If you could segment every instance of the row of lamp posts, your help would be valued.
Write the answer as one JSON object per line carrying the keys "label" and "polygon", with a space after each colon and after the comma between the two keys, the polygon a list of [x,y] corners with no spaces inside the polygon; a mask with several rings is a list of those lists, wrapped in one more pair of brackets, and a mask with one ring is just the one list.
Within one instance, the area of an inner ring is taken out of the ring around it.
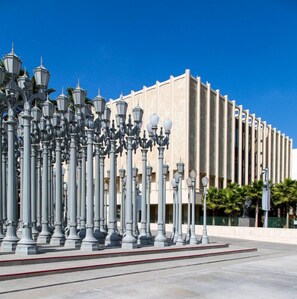
{"label": "row of lamp posts", "polygon": [[[97,115],[95,119],[89,106],[85,104],[86,93],[79,85],[72,91],[73,104],[70,108],[68,98],[62,93],[57,99],[57,107],[48,99],[47,90],[50,74],[41,61],[41,65],[34,69],[35,89],[26,72],[20,77],[21,61],[13,50],[4,57],[4,67],[0,67],[0,107],[1,111],[0,122],[1,155],[0,172],[1,191],[0,210],[1,220],[0,227],[1,251],[31,254],[37,253],[37,243],[48,243],[86,250],[98,250],[98,243],[116,247],[121,244],[122,248],[134,248],[139,244],[146,245],[152,241],[150,226],[150,192],[152,176],[152,168],[147,162],[147,152],[157,145],[158,150],[158,230],[153,244],[159,248],[167,245],[165,222],[166,191],[165,186],[168,167],[164,163],[164,151],[169,145],[169,138],[172,122],[166,119],[163,127],[158,130],[159,116],[153,114],[147,127],[148,137],[145,132],[140,136],[143,111],[138,105],[133,109],[132,114],[127,116],[127,105],[122,96],[116,102],[117,114],[114,120],[109,120],[112,112],[99,93],[92,102]],[[183,244],[181,225],[182,180],[183,166],[179,163],[177,172],[174,177],[174,230],[173,239],[177,245]],[[142,178],[141,225],[139,235],[136,224],[137,188],[136,184],[137,168],[133,167],[133,154],[140,146],[142,154]],[[122,186],[121,223],[121,235],[117,227],[116,198],[117,156],[126,150],[127,162],[126,169],[119,169]],[[195,173],[191,172],[192,221],[190,243],[197,243],[194,223]],[[107,220],[106,206],[105,161],[107,156],[109,164],[109,211]],[[20,225],[17,236],[17,213],[18,197],[20,201]],[[64,170],[63,165],[68,169],[68,181],[63,183]],[[16,135],[16,120],[17,116],[19,128]],[[20,177],[20,192],[18,196],[18,184]],[[7,230],[4,236],[3,227]],[[63,207],[65,211],[63,218]]]}

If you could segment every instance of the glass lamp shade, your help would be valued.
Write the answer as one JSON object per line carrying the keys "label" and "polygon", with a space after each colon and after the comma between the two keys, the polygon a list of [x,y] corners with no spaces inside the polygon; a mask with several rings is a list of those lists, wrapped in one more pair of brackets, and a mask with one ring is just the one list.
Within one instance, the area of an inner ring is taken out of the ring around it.
{"label": "glass lamp shade", "polygon": [[137,167],[133,167],[132,170],[132,176],[135,177],[138,175],[138,168]]}
{"label": "glass lamp shade", "polygon": [[143,110],[138,104],[133,110],[133,112],[132,110],[134,122],[138,124],[141,123],[143,115]]}
{"label": "glass lamp shade", "polygon": [[116,116],[116,123],[117,127],[120,127],[121,123],[121,117],[118,113]]}
{"label": "glass lamp shade", "polygon": [[147,166],[146,169],[148,177],[149,176],[153,175],[152,174],[152,166]]}
{"label": "glass lamp shade", "polygon": [[49,118],[53,117],[54,107],[53,105],[49,100],[48,98],[43,104],[42,111],[45,118]]}
{"label": "glass lamp shade", "polygon": [[93,100],[95,110],[97,114],[102,115],[104,113],[105,109],[106,102],[104,98],[101,96],[99,92],[98,93],[98,94]]}
{"label": "glass lamp shade", "polygon": [[62,92],[62,94],[58,96],[56,102],[57,100],[57,106],[59,111],[62,112],[66,112],[69,105],[69,101],[66,95]]}
{"label": "glass lamp shade", "polygon": [[78,107],[82,107],[85,104],[86,92],[80,87],[79,82],[77,86],[73,91],[72,95],[73,97],[74,105]]}
{"label": "glass lamp shade", "polygon": [[168,119],[167,118],[164,122],[163,127],[164,125],[165,133],[170,133],[172,126],[172,121]]}
{"label": "glass lamp shade", "polygon": [[195,179],[197,175],[197,174],[196,170],[192,169],[194,170],[191,170],[190,175],[191,179]]}
{"label": "glass lamp shade", "polygon": [[122,180],[125,176],[125,169],[121,168],[120,170],[119,168],[119,174],[121,179],[122,177]]}
{"label": "glass lamp shade", "polygon": [[153,113],[150,118],[150,120],[152,127],[157,127],[159,122],[159,116],[155,113]]}
{"label": "glass lamp shade", "polygon": [[107,122],[111,121],[110,120],[111,113],[111,109],[110,108],[106,106],[104,112],[102,119]]}
{"label": "glass lamp shade", "polygon": [[192,180],[189,176],[186,180],[187,185],[189,188],[192,187]]}
{"label": "glass lamp shade", "polygon": [[177,169],[178,173],[183,173],[184,171],[184,163],[180,162],[178,162],[177,165]]}
{"label": "glass lamp shade", "polygon": [[148,130],[149,135],[153,134],[152,123],[150,123],[152,122],[148,123],[147,128],[147,132]]}
{"label": "glass lamp shade", "polygon": [[17,76],[19,74],[21,67],[21,63],[22,65],[21,59],[14,53],[14,49],[12,47],[12,51],[4,57],[4,60],[3,60],[5,68],[8,74],[11,75]]}
{"label": "glass lamp shade", "polygon": [[5,76],[5,69],[2,67],[0,67],[0,86],[3,85]]}
{"label": "glass lamp shade", "polygon": [[42,111],[36,106],[34,106],[31,110],[31,116],[32,116],[34,121],[39,122],[42,115]]}
{"label": "glass lamp shade", "polygon": [[128,105],[126,101],[123,100],[123,96],[121,94],[120,101],[119,99],[116,103],[117,113],[121,116],[126,117],[127,109]]}
{"label": "glass lamp shade", "polygon": [[167,164],[163,164],[163,175],[167,175],[167,174],[169,170],[169,166]]}
{"label": "glass lamp shade", "polygon": [[74,119],[75,115],[74,110],[70,107],[69,106],[66,114],[66,118],[70,124]]}
{"label": "glass lamp shade", "polygon": [[207,187],[209,181],[208,177],[204,176],[202,179],[202,183],[203,187]]}
{"label": "glass lamp shade", "polygon": [[57,110],[56,109],[54,113],[53,114],[53,118],[52,116],[51,122],[53,126],[53,127],[57,127],[59,124],[59,122],[60,118],[58,112],[57,114]]}
{"label": "glass lamp shade", "polygon": [[38,88],[47,89],[48,84],[50,76],[50,74],[48,70],[43,66],[42,61],[41,62],[40,66],[36,67],[34,70],[34,76],[36,84]]}

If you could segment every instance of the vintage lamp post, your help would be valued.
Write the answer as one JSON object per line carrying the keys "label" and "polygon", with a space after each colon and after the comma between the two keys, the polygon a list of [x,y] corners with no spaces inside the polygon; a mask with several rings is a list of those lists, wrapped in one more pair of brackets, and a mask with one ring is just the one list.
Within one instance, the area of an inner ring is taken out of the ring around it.
{"label": "vintage lamp post", "polygon": [[150,122],[147,127],[150,136],[153,142],[158,145],[159,156],[158,157],[159,162],[158,169],[159,178],[158,195],[158,232],[154,242],[154,246],[158,247],[162,247],[167,246],[167,239],[164,233],[164,215],[163,211],[164,207],[163,188],[163,167],[164,153],[165,147],[168,148],[169,144],[169,137],[172,124],[172,120],[165,120],[163,125],[165,131],[165,135],[163,135],[163,128],[160,129],[160,134],[157,134],[158,125],[159,121],[159,116],[154,113],[150,118]]}
{"label": "vintage lamp post", "polygon": [[[77,205],[76,182],[76,170],[77,158],[76,154],[77,150],[77,136],[82,128],[82,119],[76,114],[75,119],[70,122],[69,131],[70,129],[70,158],[69,173],[71,174],[70,181],[69,200],[70,222],[69,227],[70,225],[69,235],[66,239],[65,243],[65,247],[70,248],[79,248],[81,244],[81,240],[77,234],[77,224],[76,220],[77,210]],[[73,95],[74,105],[79,113],[85,102],[86,93],[80,86],[78,81],[77,87],[73,91]]]}
{"label": "vintage lamp post", "polygon": [[150,198],[151,190],[152,172],[152,166],[148,165],[146,168],[147,180],[147,190],[146,188],[147,196],[147,205],[146,224],[146,232],[149,243],[150,242],[152,241],[152,237],[150,227]]}
{"label": "vintage lamp post", "polygon": [[192,183],[191,195],[192,201],[192,218],[191,231],[190,244],[193,245],[197,244],[198,243],[195,232],[195,209],[196,201],[195,203],[196,187],[196,178],[197,174],[195,170],[194,169],[190,171],[190,176]]}
{"label": "vintage lamp post", "polygon": [[201,239],[201,243],[204,244],[209,244],[209,239],[207,235],[207,214],[206,207],[207,209],[206,202],[207,188],[209,180],[208,181],[208,177],[204,176],[202,179],[203,191],[203,234]]}

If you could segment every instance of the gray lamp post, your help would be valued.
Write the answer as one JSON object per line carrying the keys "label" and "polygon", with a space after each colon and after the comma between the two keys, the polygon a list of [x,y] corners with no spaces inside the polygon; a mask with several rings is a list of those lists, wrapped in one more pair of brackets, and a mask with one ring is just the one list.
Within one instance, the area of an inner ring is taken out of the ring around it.
{"label": "gray lamp post", "polygon": [[169,170],[169,166],[167,164],[163,164],[163,211],[164,227],[164,233],[166,237],[166,182],[167,174]]}
{"label": "gray lamp post", "polygon": [[94,204],[93,199],[94,201],[93,190],[93,146],[94,124],[93,117],[89,116],[87,120],[87,218],[86,233],[86,237],[83,239],[81,249],[88,251],[94,251],[98,250],[98,242],[94,235],[93,231],[94,225],[93,226],[94,214]]}
{"label": "gray lamp post", "polygon": [[[81,240],[77,234],[77,225],[76,221],[77,211],[77,205],[76,182],[76,169],[77,159],[76,155],[77,147],[77,135],[83,125],[80,116],[76,115],[77,117],[73,120],[70,123],[70,158],[69,172],[71,175],[70,181],[69,199],[70,221],[69,225],[70,227],[69,234],[66,239],[65,243],[65,247],[70,248],[79,248],[81,244]],[[73,91],[73,98],[75,106],[79,111],[85,102],[86,92],[82,89],[78,83],[77,87]]]}
{"label": "gray lamp post", "polygon": [[[129,115],[128,123],[125,126],[126,111],[127,107],[127,103],[121,99],[121,100],[117,102],[118,115],[120,118],[120,124],[119,122],[120,131],[126,134],[127,165],[126,198],[126,233],[122,241],[122,248],[135,248],[137,240],[133,235],[132,230],[132,224],[133,220],[132,215],[132,175],[133,177],[132,168],[132,162],[133,138],[138,141],[140,130],[140,124],[142,121],[143,111],[138,105],[133,109],[133,113],[134,125],[133,125],[131,120],[131,116]],[[134,150],[136,150],[138,144],[134,144]]]}
{"label": "gray lamp post", "polygon": [[[38,126],[38,122],[39,122],[42,114],[41,110],[36,106],[34,106],[31,110],[32,121],[31,132],[32,143],[31,146],[31,201],[32,207],[31,205],[32,225],[32,235],[34,240],[36,241],[38,236],[39,232],[37,229],[37,212],[36,214],[37,208],[38,188],[36,183],[37,171],[37,164],[38,150],[40,142],[40,131]],[[37,182],[38,184],[38,180],[37,178]]]}
{"label": "gray lamp post", "polygon": [[154,143],[158,145],[158,149],[159,153],[158,158],[159,162],[158,169],[159,178],[158,195],[158,232],[154,242],[154,246],[159,247],[163,247],[168,245],[166,236],[164,233],[164,215],[163,211],[164,207],[163,186],[163,169],[164,151],[165,147],[169,147],[169,137],[172,124],[171,120],[165,120],[164,123],[165,135],[163,135],[163,129],[162,127],[159,134],[157,134],[157,128],[159,120],[159,115],[153,114],[150,118],[150,122],[147,127],[149,133]]}
{"label": "gray lamp post", "polygon": [[66,127],[67,125],[65,116],[66,110],[67,112],[69,102],[67,97],[63,93],[57,98],[57,102],[58,110],[60,113],[61,119],[60,123],[57,123],[55,127],[55,133],[56,145],[55,149],[56,163],[55,167],[56,171],[56,193],[55,200],[56,198],[55,207],[55,228],[54,233],[51,239],[51,245],[64,245],[65,241],[65,237],[62,230],[62,218],[63,190],[62,167],[62,142],[66,135]]}
{"label": "gray lamp post", "polygon": [[138,211],[137,202],[137,183],[138,169],[137,167],[133,167],[132,169],[133,183],[133,229],[132,231],[134,236],[137,237],[138,231],[137,224],[137,209]]}
{"label": "gray lamp post", "polygon": [[204,176],[202,179],[203,191],[203,234],[201,239],[201,243],[204,244],[209,244],[209,239],[207,235],[207,219],[206,202],[207,188],[209,180],[208,181],[208,177]]}
{"label": "gray lamp post", "polygon": [[5,56],[4,62],[6,71],[7,71],[11,79],[9,84],[11,88],[9,88],[6,94],[0,92],[1,101],[5,101],[7,106],[8,112],[8,120],[6,121],[7,127],[7,159],[8,168],[7,175],[8,175],[7,182],[7,210],[6,235],[2,241],[1,246],[1,250],[7,252],[14,252],[17,244],[18,240],[16,233],[17,220],[16,209],[17,202],[15,185],[16,187],[16,170],[14,152],[15,154],[15,130],[14,132],[15,124],[15,110],[17,103],[17,98],[15,93],[12,88],[15,83],[13,79],[19,74],[21,63],[20,59],[14,54],[13,48],[11,53]]}
{"label": "gray lamp post", "polygon": [[190,175],[190,176],[192,183],[192,187],[191,191],[192,191],[191,195],[192,199],[192,219],[191,232],[190,243],[191,245],[195,245],[198,243],[195,232],[195,206],[196,204],[195,199],[196,191],[195,193],[196,187],[196,178],[197,174],[195,170],[191,170]]}
{"label": "gray lamp post", "polygon": [[188,188],[188,198],[187,215],[187,227],[186,242],[189,243],[191,235],[190,222],[191,218],[190,201],[192,194],[192,180],[189,176],[186,180],[186,181]]}
{"label": "gray lamp post", "polygon": [[146,188],[147,196],[147,206],[146,223],[146,229],[147,237],[150,243],[152,240],[152,236],[150,228],[150,200],[151,186],[152,172],[152,168],[149,164],[146,168],[147,178],[147,190]]}
{"label": "gray lamp post", "polygon": [[141,229],[140,233],[138,237],[138,243],[144,245],[146,245],[150,243],[150,241],[147,234],[147,226],[146,228],[147,222],[147,190],[148,186],[147,181],[147,153],[148,149],[152,150],[152,143],[151,139],[146,139],[145,129],[143,133],[143,138],[140,139],[140,145],[142,149],[142,191],[141,212]]}
{"label": "gray lamp post", "polygon": [[125,183],[126,185],[125,178],[125,169],[121,168],[120,170],[119,168],[119,174],[121,181],[121,208],[120,212],[121,230],[121,234],[124,235],[125,227]]}
{"label": "gray lamp post", "polygon": [[175,242],[175,236],[177,228],[177,223],[176,219],[177,219],[176,215],[177,203],[177,184],[175,180],[175,178],[174,177],[171,181],[171,183],[173,190],[173,220],[172,231],[171,238],[172,242]]}
{"label": "gray lamp post", "polygon": [[105,156],[108,152],[108,148],[103,146],[103,143],[105,139],[105,133],[101,134],[103,122],[105,120],[105,116],[107,116],[109,120],[110,113],[105,114],[105,110],[111,111],[106,105],[106,100],[100,95],[100,91],[98,89],[98,94],[93,101],[95,110],[98,116],[95,121],[94,141],[95,147],[95,198],[94,209],[95,207],[94,216],[94,236],[99,242],[99,244],[104,244],[106,235],[106,231],[104,227],[104,180]]}
{"label": "gray lamp post", "polygon": [[43,170],[42,181],[42,229],[37,239],[37,243],[49,243],[50,241],[51,234],[49,230],[49,225],[48,221],[49,217],[49,212],[48,208],[49,202],[49,186],[48,182],[50,178],[49,179],[49,174],[48,170],[49,166],[49,149],[48,151],[50,141],[53,136],[53,132],[52,125],[50,119],[53,115],[53,110],[54,108],[51,102],[47,98],[47,100],[43,105],[42,112],[43,110],[43,116],[40,120],[40,125],[43,150],[42,157],[43,165],[42,172]]}
{"label": "gray lamp post", "polygon": [[177,232],[176,245],[179,246],[185,245],[185,243],[182,237],[182,176],[184,164],[182,163],[178,163],[178,172],[173,176],[175,176],[175,180],[177,184],[178,188],[178,212],[177,217],[178,215],[177,224]]}

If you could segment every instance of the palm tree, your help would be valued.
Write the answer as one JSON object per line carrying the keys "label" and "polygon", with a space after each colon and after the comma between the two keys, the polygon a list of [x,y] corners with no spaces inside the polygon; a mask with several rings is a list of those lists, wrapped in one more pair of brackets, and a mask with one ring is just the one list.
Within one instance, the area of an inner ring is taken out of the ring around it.
{"label": "palm tree", "polygon": [[245,199],[245,197],[243,197],[243,192],[244,190],[235,183],[231,183],[233,184],[229,184],[227,188],[223,189],[221,193],[221,206],[224,210],[224,213],[228,215],[228,226],[231,226],[231,216],[234,216],[239,215],[242,209],[243,203]]}
{"label": "palm tree", "polygon": [[264,184],[262,180],[255,180],[252,184],[247,186],[247,195],[252,201],[254,205],[255,203],[255,227],[258,227],[259,213],[260,206],[260,202],[262,198],[263,188]]}
{"label": "palm tree", "polygon": [[286,226],[288,229],[289,225],[289,212],[290,208],[294,208],[296,207],[297,199],[297,181],[288,178],[283,180],[283,182],[274,185],[272,189],[272,197],[273,203],[277,206],[283,206],[285,207],[286,219]]}

